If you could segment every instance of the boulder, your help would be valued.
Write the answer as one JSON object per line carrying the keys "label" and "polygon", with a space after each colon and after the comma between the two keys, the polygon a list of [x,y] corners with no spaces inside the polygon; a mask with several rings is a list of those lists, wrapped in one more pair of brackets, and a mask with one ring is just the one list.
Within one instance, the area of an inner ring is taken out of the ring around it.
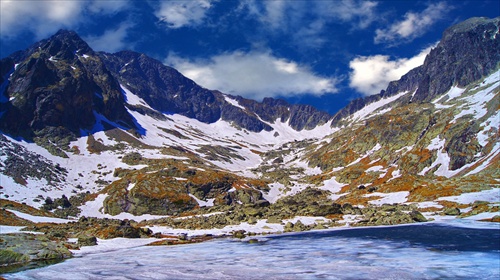
{"label": "boulder", "polygon": [[412,221],[419,222],[427,222],[427,220],[419,211],[415,210],[414,210],[410,212],[410,217],[414,220]]}
{"label": "boulder", "polygon": [[296,222],[293,226],[293,231],[298,232],[304,231],[308,229],[309,228],[305,225],[304,225],[300,220]]}
{"label": "boulder", "polygon": [[292,232],[294,229],[294,224],[290,222],[287,222],[284,228],[284,232]]}
{"label": "boulder", "polygon": [[459,209],[455,207],[448,207],[450,208],[445,208],[443,211],[443,212],[445,215],[449,215],[456,216],[461,214],[460,209]]}
{"label": "boulder", "polygon": [[1,235],[0,250],[0,266],[5,266],[17,264],[27,264],[31,262],[51,260],[60,260],[72,257],[72,254],[65,246],[64,242],[53,241],[49,240],[46,236],[42,235],[24,234]]}
{"label": "boulder", "polygon": [[268,216],[267,223],[280,224],[282,223],[282,220],[278,217],[274,216],[270,216],[269,218]]}
{"label": "boulder", "polygon": [[93,246],[97,245],[97,240],[95,236],[92,236],[82,235],[78,237],[78,244],[80,247],[85,246]]}
{"label": "boulder", "polygon": [[242,239],[246,237],[246,231],[244,230],[238,230],[233,232],[233,237],[237,238]]}

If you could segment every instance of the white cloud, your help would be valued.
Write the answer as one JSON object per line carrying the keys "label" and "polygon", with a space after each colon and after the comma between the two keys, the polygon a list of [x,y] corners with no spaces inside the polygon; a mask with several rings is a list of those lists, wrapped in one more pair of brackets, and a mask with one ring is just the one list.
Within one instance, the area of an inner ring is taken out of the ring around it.
{"label": "white cloud", "polygon": [[410,41],[424,34],[433,24],[444,16],[450,8],[443,2],[430,4],[426,9],[419,13],[410,12],[406,13],[404,19],[394,23],[386,29],[377,29],[374,41],[376,43],[391,42],[399,40]]}
{"label": "white cloud", "polygon": [[103,35],[99,36],[90,36],[85,38],[85,40],[91,47],[93,49],[97,51],[104,51],[112,53],[118,51],[129,49],[132,47],[130,43],[125,41],[127,35],[128,29],[133,26],[129,23],[122,23],[118,28],[114,29],[107,30]]}
{"label": "white cloud", "polygon": [[377,16],[375,12],[375,9],[378,4],[373,1],[345,0],[340,1],[318,1],[318,12],[325,16],[329,16],[333,18],[338,19],[345,22],[349,22],[355,27],[363,29],[367,27],[375,20]]}
{"label": "white cloud", "polygon": [[102,14],[114,14],[127,8],[130,4],[129,0],[93,0],[88,6],[89,11],[93,13]]}
{"label": "white cloud", "polygon": [[248,16],[257,20],[261,26],[263,31],[280,34],[290,34],[297,46],[302,47],[315,47],[320,46],[327,42],[331,32],[330,25],[334,23],[341,23],[345,24],[351,28],[358,28],[362,29],[368,27],[376,18],[376,11],[377,3],[372,1],[350,0],[328,1],[292,1],[276,0],[270,1],[246,0],[240,5],[239,10],[247,13]]}
{"label": "white cloud", "polygon": [[[262,23],[265,28],[276,29],[289,29],[291,32],[296,30],[297,25],[303,25],[304,21],[308,21],[307,25],[311,24],[317,21],[327,22],[340,21],[347,23],[360,28],[365,28],[376,18],[375,9],[378,3],[371,1],[351,0],[329,1],[287,1],[281,0],[269,1],[247,0],[242,2],[241,6],[247,10],[250,15],[255,17]],[[319,24],[312,24],[317,26]]]}
{"label": "white cloud", "polygon": [[270,96],[287,96],[307,93],[317,95],[336,92],[337,79],[318,76],[306,67],[285,59],[274,57],[270,52],[248,52],[250,53],[235,52],[218,55],[207,60],[189,61],[171,54],[164,63],[171,65],[182,73],[202,86],[211,89],[216,89],[226,93],[238,95],[257,100]]}
{"label": "white cloud", "polygon": [[35,35],[36,39],[41,39],[56,32],[58,29],[65,28],[69,29],[74,28],[86,21],[88,15],[103,15],[113,13],[125,8],[130,2],[124,0],[110,1],[88,0],[89,1],[73,0],[60,1],[55,0],[35,1],[26,0],[22,1],[14,1],[0,0],[0,33],[2,38],[12,38],[18,36],[19,32],[27,31],[31,32]]}
{"label": "white cloud", "polygon": [[198,25],[202,23],[207,11],[211,8],[211,0],[201,0],[179,1],[173,1],[161,1],[159,9],[155,13],[156,17],[162,22],[166,23],[169,28],[179,28],[185,26],[193,26]]}
{"label": "white cloud", "polygon": [[425,49],[415,56],[411,58],[403,58],[394,60],[390,60],[390,57],[386,55],[362,56],[358,57],[351,61],[349,65],[352,70],[350,74],[350,87],[365,95],[369,95],[378,94],[381,90],[385,89],[390,81],[397,80],[412,69],[423,64],[426,56],[433,47],[430,47]]}

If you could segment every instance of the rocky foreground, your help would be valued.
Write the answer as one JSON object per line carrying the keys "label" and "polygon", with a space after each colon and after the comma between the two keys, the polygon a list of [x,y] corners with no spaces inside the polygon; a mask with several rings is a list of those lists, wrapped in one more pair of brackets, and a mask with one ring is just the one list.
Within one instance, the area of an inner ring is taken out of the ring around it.
{"label": "rocky foreground", "polygon": [[[94,246],[98,244],[98,239],[129,238],[158,238],[148,244],[153,246],[186,244],[200,242],[214,238],[226,237],[243,238],[260,234],[278,234],[284,232],[295,232],[326,229],[344,226],[363,226],[392,225],[423,222],[429,221],[414,205],[385,204],[380,206],[371,205],[360,208],[347,203],[342,205],[329,202],[322,198],[324,194],[320,190],[310,189],[272,204],[266,202],[242,205],[206,208],[201,208],[193,212],[191,216],[179,217],[172,216],[159,219],[139,222],[128,220],[91,218],[85,217],[64,223],[33,222],[16,216],[11,210],[37,215],[54,216],[49,212],[45,212],[25,205],[4,201],[0,210],[2,217],[2,223],[14,226],[25,226],[22,233],[0,234],[0,264],[2,273],[48,264],[69,258],[84,246]],[[151,231],[153,227],[165,227],[187,232],[204,229],[211,230],[221,229],[228,226],[235,226],[247,223],[246,229],[235,229],[228,235],[207,234],[195,235],[185,233],[169,235]],[[253,232],[249,229],[259,221],[264,221],[269,225],[280,225],[282,229],[277,231],[269,227],[269,232]],[[470,213],[498,211],[497,207],[487,203],[475,202]],[[447,207],[433,214],[453,216],[464,216],[458,207]],[[296,217],[315,217],[315,223],[304,223]],[[496,216],[489,221],[500,222],[500,217]]]}

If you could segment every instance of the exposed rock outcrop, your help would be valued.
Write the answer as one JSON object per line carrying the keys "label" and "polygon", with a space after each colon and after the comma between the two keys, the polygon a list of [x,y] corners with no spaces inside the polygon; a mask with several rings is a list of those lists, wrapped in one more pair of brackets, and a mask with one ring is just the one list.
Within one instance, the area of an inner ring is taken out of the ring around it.
{"label": "exposed rock outcrop", "polygon": [[123,96],[118,83],[113,77],[99,57],[75,32],[61,30],[50,38],[37,43],[17,57],[17,67],[13,69],[13,57],[2,60],[1,70],[11,68],[12,74],[6,87],[4,95],[8,96],[9,102],[3,106],[5,111],[1,119],[1,129],[16,135],[21,135],[28,137],[41,133],[51,134],[48,128],[64,128],[68,133],[80,136],[80,129],[91,129],[96,121],[95,113],[99,114],[111,121],[117,122],[129,127],[135,127],[133,120],[125,109]]}

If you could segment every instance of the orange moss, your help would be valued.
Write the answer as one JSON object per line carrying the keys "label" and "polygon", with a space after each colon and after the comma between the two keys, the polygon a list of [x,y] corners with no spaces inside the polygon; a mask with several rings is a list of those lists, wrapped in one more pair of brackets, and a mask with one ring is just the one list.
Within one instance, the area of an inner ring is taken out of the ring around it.
{"label": "orange moss", "polygon": [[392,166],[388,169],[388,170],[384,176],[384,177],[376,179],[373,183],[373,186],[378,186],[388,181],[392,178],[392,172],[396,170],[396,167]]}
{"label": "orange moss", "polygon": [[413,153],[419,156],[419,162],[422,163],[426,161],[431,159],[433,156],[433,152],[427,149],[425,149],[421,150],[413,151],[415,152]]}
{"label": "orange moss", "polygon": [[243,148],[247,148],[249,147],[245,145],[233,140],[228,140],[231,142]]}
{"label": "orange moss", "polygon": [[419,208],[418,210],[422,212],[437,212],[442,210],[442,208],[434,207],[427,207],[423,208]]}
{"label": "orange moss", "polygon": [[342,205],[346,203],[348,203],[352,205],[364,205],[364,206],[368,205],[368,201],[379,199],[383,197],[375,196],[366,197],[364,196],[365,192],[354,191],[346,195],[341,197],[334,202],[341,204]]}
{"label": "orange moss", "polygon": [[442,207],[450,208],[454,207],[461,208],[465,208],[469,205],[465,205],[461,204],[455,202],[442,200],[437,202],[438,204],[444,206]]}
{"label": "orange moss", "polygon": [[265,153],[254,149],[250,149],[251,152],[258,155],[262,155]]}
{"label": "orange moss", "polygon": [[335,221],[336,220],[342,220],[343,218],[343,214],[329,214],[325,216],[325,218],[330,219]]}

